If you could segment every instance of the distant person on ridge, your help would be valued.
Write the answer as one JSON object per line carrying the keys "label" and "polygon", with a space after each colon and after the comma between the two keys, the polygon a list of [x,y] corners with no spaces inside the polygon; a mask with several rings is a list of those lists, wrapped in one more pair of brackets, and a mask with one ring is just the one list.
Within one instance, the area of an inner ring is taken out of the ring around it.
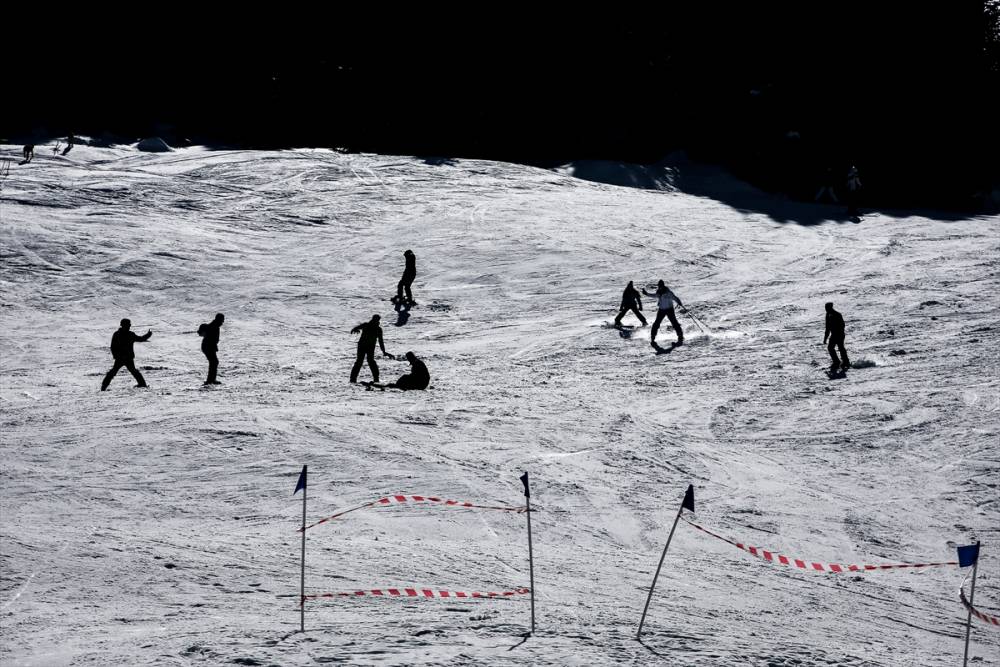
{"label": "distant person on ridge", "polygon": [[216,379],[218,364],[217,352],[220,333],[220,328],[223,324],[225,319],[224,314],[218,313],[212,322],[208,323],[204,323],[199,326],[198,334],[203,337],[201,348],[209,363],[208,375],[204,385],[213,385],[222,384]]}
{"label": "distant person on ridge", "polygon": [[630,281],[623,292],[620,307],[620,311],[614,321],[615,326],[620,326],[623,317],[630,309],[640,321],[643,327],[648,323],[641,313],[642,307],[641,297],[639,291],[634,288],[633,281]]}
{"label": "distant person on ridge", "polygon": [[24,145],[23,152],[23,160],[22,164],[28,163],[33,159],[34,153],[34,144],[28,144]]}
{"label": "distant person on ridge", "polygon": [[[845,323],[841,314],[833,308],[833,302],[827,302],[825,306],[826,312],[826,329],[823,341],[825,345],[829,337],[828,349],[832,362],[830,373],[836,372],[840,368],[846,370],[850,365],[844,344],[845,338]],[[835,348],[839,348],[840,358],[838,358]]]}
{"label": "distant person on ridge", "polygon": [[641,289],[644,295],[657,298],[658,306],[658,310],[656,318],[652,326],[651,333],[651,343],[655,348],[656,344],[656,337],[660,324],[666,315],[678,336],[676,345],[681,345],[684,339],[682,327],[675,317],[674,302],[684,308],[683,304],[679,298],[666,286],[663,280],[659,280],[656,292],[654,293],[647,292],[645,288]]}
{"label": "distant person on ridge", "polygon": [[858,205],[858,201],[862,185],[859,176],[858,170],[853,164],[848,171],[846,184],[847,190],[847,197],[848,209],[847,214],[850,216],[859,216]]}
{"label": "distant person on ridge", "polygon": [[377,383],[379,379],[379,370],[374,357],[375,347],[378,343],[384,357],[396,358],[386,352],[383,339],[383,334],[380,324],[380,315],[374,314],[370,321],[358,325],[351,330],[352,335],[360,332],[361,336],[358,343],[356,361],[351,371],[350,382],[355,384],[363,363],[366,358],[373,377],[373,381]]}
{"label": "distant person on ridge", "polygon": [[66,145],[62,153],[64,156],[68,154],[75,145],[75,134],[70,133],[66,140]]}
{"label": "distant person on ridge", "polygon": [[407,249],[404,253],[405,261],[405,268],[397,287],[397,292],[396,301],[400,303],[404,302],[403,294],[405,289],[406,296],[405,303],[411,305],[415,304],[412,297],[411,286],[416,276],[415,254],[411,250]]}
{"label": "distant person on ridge", "polygon": [[136,388],[145,388],[147,385],[142,375],[136,368],[134,364],[134,351],[133,346],[134,342],[145,342],[153,335],[150,329],[144,336],[139,336],[130,330],[131,324],[128,318],[120,320],[120,329],[113,334],[110,347],[114,360],[114,366],[106,375],[103,380],[101,390],[105,391],[114,377],[123,366],[128,369],[137,382]]}

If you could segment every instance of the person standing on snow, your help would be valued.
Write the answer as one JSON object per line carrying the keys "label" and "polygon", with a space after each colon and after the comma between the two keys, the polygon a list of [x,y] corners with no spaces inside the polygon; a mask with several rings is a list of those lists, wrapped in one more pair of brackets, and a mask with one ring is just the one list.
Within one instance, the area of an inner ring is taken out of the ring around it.
{"label": "person standing on snow", "polygon": [[405,269],[397,287],[397,295],[396,300],[399,304],[404,302],[403,295],[405,289],[406,296],[405,303],[411,305],[415,304],[412,297],[411,287],[416,275],[415,256],[412,250],[407,249],[404,253],[405,261]]}
{"label": "person standing on snow", "polygon": [[[828,349],[832,362],[830,373],[836,372],[839,368],[846,370],[850,365],[844,344],[845,338],[845,323],[841,314],[833,308],[833,302],[827,302],[825,306],[826,312],[826,328],[823,342],[826,344],[829,337]],[[838,358],[835,348],[839,348],[840,358]]]}
{"label": "person standing on snow", "polygon": [[352,334],[361,333],[358,344],[356,361],[351,371],[350,382],[356,384],[358,375],[366,358],[373,377],[373,381],[377,383],[379,379],[379,370],[374,357],[376,343],[380,346],[383,355],[394,359],[394,356],[386,352],[383,339],[383,335],[380,323],[380,315],[374,314],[370,321],[358,325],[351,330]]}
{"label": "person standing on snow", "polygon": [[136,368],[134,364],[134,342],[146,342],[153,335],[150,329],[144,336],[139,336],[130,330],[131,324],[130,320],[126,318],[120,321],[120,329],[113,334],[110,347],[114,360],[113,368],[107,373],[103,380],[101,390],[106,391],[111,381],[123,366],[128,369],[137,382],[136,388],[145,388],[147,385],[141,373]]}
{"label": "person standing on snow", "polygon": [[203,337],[201,348],[209,363],[208,375],[204,385],[214,385],[221,384],[216,378],[218,363],[218,359],[217,355],[220,332],[220,328],[223,324],[225,319],[224,314],[218,313],[212,322],[200,324],[198,331],[199,335]]}
{"label": "person standing on snow", "polygon": [[620,311],[614,321],[616,327],[621,325],[621,320],[630,309],[640,321],[643,327],[648,323],[641,313],[642,307],[641,297],[639,291],[634,288],[631,280],[623,291],[620,307]]}
{"label": "person standing on snow", "polygon": [[847,213],[850,217],[859,215],[857,206],[860,190],[862,186],[856,166],[852,165],[848,172],[846,181],[848,210]]}
{"label": "person standing on snow", "polygon": [[647,292],[645,288],[641,291],[647,296],[656,297],[658,304],[658,310],[656,318],[652,326],[651,333],[651,343],[655,348],[656,344],[656,336],[660,325],[664,317],[667,317],[678,336],[676,345],[682,345],[684,338],[682,328],[675,316],[674,303],[684,308],[683,304],[679,298],[666,286],[663,280],[659,280],[656,292],[654,293]]}

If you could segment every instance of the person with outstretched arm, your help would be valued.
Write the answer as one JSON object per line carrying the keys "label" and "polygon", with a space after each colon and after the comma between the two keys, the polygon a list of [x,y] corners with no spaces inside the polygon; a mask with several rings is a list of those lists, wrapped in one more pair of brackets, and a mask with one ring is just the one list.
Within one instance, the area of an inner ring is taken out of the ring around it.
{"label": "person with outstretched arm", "polygon": [[[414,305],[415,303],[412,297],[411,286],[416,276],[415,254],[408,248],[404,253],[405,263],[404,271],[397,287],[397,292],[396,301],[399,303],[405,303],[409,305]],[[406,297],[404,302],[404,289]]]}
{"label": "person with outstretched arm", "polygon": [[373,381],[377,383],[379,379],[379,370],[374,357],[376,343],[380,347],[383,355],[395,359],[393,355],[387,353],[384,345],[382,329],[380,325],[380,315],[374,314],[370,321],[358,325],[351,330],[352,334],[361,333],[358,344],[356,361],[351,371],[350,382],[355,384],[362,366],[366,358],[373,377]]}
{"label": "person with outstretched arm", "polygon": [[223,313],[217,313],[213,321],[209,323],[204,323],[199,326],[198,332],[203,338],[201,345],[201,350],[205,355],[209,363],[208,375],[204,385],[217,385],[222,383],[217,380],[218,359],[217,355],[220,332],[220,327],[223,325],[225,318]]}
{"label": "person with outstretched arm", "polygon": [[[845,322],[841,314],[835,310],[833,302],[827,302],[825,306],[826,312],[826,325],[824,339],[824,345],[829,338],[828,350],[832,361],[830,372],[833,373],[840,369],[846,370],[850,365],[844,343],[845,339]],[[839,347],[840,357],[839,359],[836,351]]]}
{"label": "person with outstretched arm", "polygon": [[110,347],[114,360],[113,368],[105,376],[102,383],[101,390],[106,391],[110,383],[122,367],[127,368],[137,382],[136,388],[145,388],[147,385],[141,373],[136,368],[134,364],[134,350],[133,346],[135,342],[147,342],[153,333],[150,329],[144,336],[139,336],[130,330],[131,324],[130,320],[126,318],[120,321],[120,327],[113,335]]}
{"label": "person with outstretched arm", "polygon": [[630,309],[640,321],[643,327],[648,323],[641,313],[642,309],[641,297],[639,291],[634,288],[633,281],[630,281],[623,292],[620,307],[620,311],[614,321],[616,327],[621,325],[621,320]]}
{"label": "person with outstretched arm", "polygon": [[665,284],[663,280],[659,280],[655,294],[647,292],[645,288],[641,289],[644,295],[657,298],[658,308],[657,315],[651,330],[651,344],[656,348],[656,336],[660,325],[664,317],[668,318],[677,335],[676,345],[681,345],[684,340],[683,330],[676,317],[674,303],[684,308],[683,303]]}

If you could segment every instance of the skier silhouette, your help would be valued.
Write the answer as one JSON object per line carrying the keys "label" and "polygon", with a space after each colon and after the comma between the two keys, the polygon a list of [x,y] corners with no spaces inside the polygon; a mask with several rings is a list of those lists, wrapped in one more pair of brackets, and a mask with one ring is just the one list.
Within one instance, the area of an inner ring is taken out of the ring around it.
{"label": "skier silhouette", "polygon": [[663,280],[659,280],[656,292],[652,293],[647,292],[645,288],[641,289],[644,295],[652,297],[656,296],[658,303],[658,310],[656,318],[652,326],[651,333],[651,344],[656,347],[656,337],[660,324],[666,315],[678,336],[676,344],[680,345],[684,342],[683,330],[676,318],[674,304],[675,303],[684,308],[683,304],[679,298],[666,286]]}
{"label": "skier silhouette", "polygon": [[415,256],[412,250],[407,249],[404,253],[405,261],[405,268],[397,287],[397,294],[396,298],[397,302],[404,302],[403,295],[405,289],[406,297],[405,302],[410,305],[415,304],[412,297],[411,288],[412,283],[416,276]]}
{"label": "skier silhouette", "polygon": [[134,351],[133,346],[134,342],[146,342],[151,336],[153,331],[149,330],[144,336],[139,336],[130,330],[131,324],[128,318],[120,320],[120,329],[113,334],[110,347],[114,360],[114,366],[106,375],[103,380],[101,390],[105,392],[112,380],[123,366],[128,369],[137,382],[136,388],[148,387],[141,373],[136,368],[134,364]]}
{"label": "skier silhouette", "polygon": [[198,331],[199,335],[203,337],[201,348],[209,363],[208,375],[204,385],[210,385],[221,384],[216,378],[218,363],[217,355],[220,332],[220,328],[223,324],[225,319],[224,314],[218,312],[212,322],[200,324]]}
{"label": "skier silhouette", "polygon": [[[826,344],[829,337],[828,350],[832,361],[830,372],[836,372],[840,368],[846,370],[850,365],[844,343],[845,339],[845,323],[841,314],[835,310],[832,302],[827,302],[825,306],[826,312],[826,328],[823,342]],[[840,358],[838,358],[835,348],[839,348]]]}
{"label": "skier silhouette", "polygon": [[350,382],[355,384],[363,363],[366,358],[375,383],[379,381],[379,370],[374,357],[376,343],[380,347],[383,355],[394,359],[394,356],[386,352],[384,344],[382,330],[380,324],[380,315],[374,314],[370,321],[358,325],[351,330],[352,334],[358,333],[362,334],[358,343],[356,361],[351,371]]}
{"label": "skier silhouette", "polygon": [[66,145],[63,151],[62,150],[62,155],[67,155],[71,151],[75,144],[75,139],[76,139],[74,134],[70,133],[66,140]]}
{"label": "skier silhouette", "polygon": [[411,390],[424,390],[428,387],[430,380],[429,373],[424,362],[417,358],[413,351],[408,351],[405,356],[407,360],[411,365],[411,369],[410,373],[402,375],[396,382],[385,385],[381,385],[376,382],[371,383],[371,386],[382,389],[387,388],[397,388],[404,391]]}
{"label": "skier silhouette", "polygon": [[619,313],[614,321],[615,326],[620,326],[623,317],[630,309],[644,326],[648,323],[641,313],[642,307],[641,297],[639,291],[634,288],[633,281],[630,281],[623,292]]}

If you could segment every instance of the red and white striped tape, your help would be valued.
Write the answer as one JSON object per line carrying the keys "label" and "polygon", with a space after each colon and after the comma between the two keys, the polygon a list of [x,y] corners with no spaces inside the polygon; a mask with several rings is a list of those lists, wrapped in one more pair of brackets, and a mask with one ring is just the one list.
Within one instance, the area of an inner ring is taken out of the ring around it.
{"label": "red and white striped tape", "polygon": [[1000,627],[1000,618],[986,614],[976,609],[971,605],[964,592],[964,580],[960,588],[960,599],[964,607],[972,613],[972,615],[988,624],[995,626]]}
{"label": "red and white striped tape", "polygon": [[[396,505],[414,503],[431,503],[443,506],[476,509],[494,510],[521,513],[526,511],[526,507],[484,506],[462,501],[451,500],[435,497],[415,495],[391,495],[332,515],[305,527],[308,529],[355,511],[370,507]],[[300,527],[299,532],[303,531]]]}
{"label": "red and white striped tape", "polygon": [[900,569],[912,569],[942,566],[958,566],[958,561],[952,561],[914,564],[855,565],[847,565],[822,563],[784,556],[762,548],[743,544],[717,534],[699,525],[682,515],[682,519],[691,526],[705,533],[766,561],[812,571],[838,573],[850,572],[857,573],[877,570]]}
{"label": "red and white striped tape", "polygon": [[303,601],[324,598],[337,598],[346,597],[350,598],[369,597],[398,597],[423,598],[474,599],[501,598],[530,593],[530,589],[522,587],[510,591],[494,592],[471,592],[438,590],[422,588],[394,588],[359,590],[350,592],[329,593],[303,596]]}

